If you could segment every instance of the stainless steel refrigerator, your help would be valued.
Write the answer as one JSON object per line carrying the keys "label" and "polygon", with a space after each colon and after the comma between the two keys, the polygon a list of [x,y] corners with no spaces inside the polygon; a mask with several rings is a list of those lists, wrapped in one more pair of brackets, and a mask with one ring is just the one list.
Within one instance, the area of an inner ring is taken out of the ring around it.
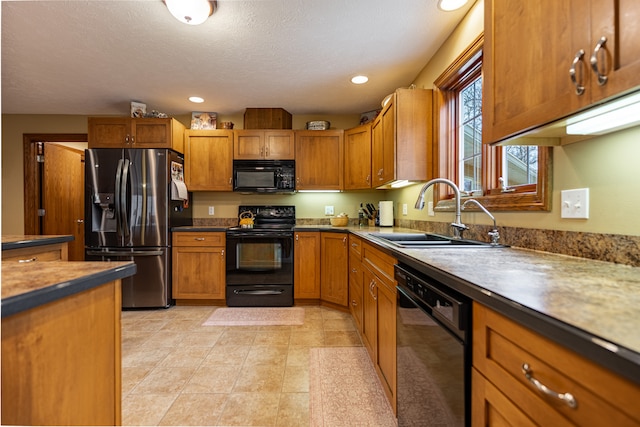
{"label": "stainless steel refrigerator", "polygon": [[184,161],[182,154],[168,149],[130,149],[103,148],[85,150],[85,238],[86,260],[121,261],[135,261],[137,269],[136,275],[122,280],[122,308],[142,308],[167,307],[171,305],[171,227],[192,225],[192,212],[182,186]]}

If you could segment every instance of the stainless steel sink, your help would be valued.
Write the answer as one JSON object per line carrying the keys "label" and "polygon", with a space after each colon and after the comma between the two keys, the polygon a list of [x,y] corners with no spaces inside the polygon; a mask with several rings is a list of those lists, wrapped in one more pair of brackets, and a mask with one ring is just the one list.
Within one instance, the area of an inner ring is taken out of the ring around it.
{"label": "stainless steel sink", "polygon": [[429,233],[369,233],[369,236],[386,244],[400,248],[481,248],[504,247],[504,245],[495,245],[485,242],[463,239],[457,239],[447,236]]}

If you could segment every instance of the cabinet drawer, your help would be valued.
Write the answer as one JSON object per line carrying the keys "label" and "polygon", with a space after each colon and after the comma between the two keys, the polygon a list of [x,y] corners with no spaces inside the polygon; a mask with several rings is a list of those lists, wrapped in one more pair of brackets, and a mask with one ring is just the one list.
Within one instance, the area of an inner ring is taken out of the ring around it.
{"label": "cabinet drawer", "polygon": [[49,261],[67,260],[67,243],[59,244],[48,245],[40,247],[22,248],[2,251],[2,261],[7,262],[26,262]]}
{"label": "cabinet drawer", "polygon": [[[566,425],[568,420],[579,425],[614,425],[618,426],[637,425],[640,421],[640,387],[544,337],[479,304],[474,304],[473,325],[473,366],[539,425]],[[539,392],[532,383],[534,379],[556,393],[571,393],[577,405],[573,408],[559,398]],[[523,370],[526,363],[532,380],[527,379]]]}
{"label": "cabinet drawer", "polygon": [[397,262],[395,258],[377,249],[373,246],[365,242],[362,246],[362,253],[363,263],[382,279],[387,286],[391,286],[395,289],[394,283],[394,267]]}
{"label": "cabinet drawer", "polygon": [[359,260],[361,259],[362,245],[362,241],[360,238],[353,236],[355,235],[350,235],[349,237],[349,241],[350,253],[353,254],[357,255],[357,256]]}
{"label": "cabinet drawer", "polygon": [[225,246],[225,232],[173,232],[173,246]]}

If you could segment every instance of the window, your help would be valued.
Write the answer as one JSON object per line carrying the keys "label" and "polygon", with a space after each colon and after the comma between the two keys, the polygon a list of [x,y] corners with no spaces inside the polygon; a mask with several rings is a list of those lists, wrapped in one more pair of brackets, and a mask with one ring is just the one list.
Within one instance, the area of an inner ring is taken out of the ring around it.
{"label": "window", "polygon": [[[550,193],[549,189],[551,148],[547,147],[527,146],[489,146],[482,143],[482,46],[484,38],[480,36],[435,82],[438,120],[438,138],[436,154],[438,160],[436,176],[448,178],[457,184],[463,196],[476,198],[486,207],[495,210],[550,210]],[[438,186],[436,190],[437,210],[448,210],[452,208],[453,192],[446,186]]]}

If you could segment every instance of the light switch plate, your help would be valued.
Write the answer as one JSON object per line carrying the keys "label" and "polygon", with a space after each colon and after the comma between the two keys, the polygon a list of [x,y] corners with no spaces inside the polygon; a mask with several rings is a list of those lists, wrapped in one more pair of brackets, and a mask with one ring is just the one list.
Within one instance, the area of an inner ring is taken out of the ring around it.
{"label": "light switch plate", "polygon": [[214,206],[209,206],[208,209],[208,215],[213,216],[214,214]]}
{"label": "light switch plate", "polygon": [[408,207],[406,203],[402,205],[402,213],[403,215],[407,215],[408,213]]}
{"label": "light switch plate", "polygon": [[325,215],[334,215],[334,207],[332,206],[325,206]]}
{"label": "light switch plate", "polygon": [[565,190],[561,191],[561,218],[588,219],[589,217],[589,188],[583,188],[581,189]]}

